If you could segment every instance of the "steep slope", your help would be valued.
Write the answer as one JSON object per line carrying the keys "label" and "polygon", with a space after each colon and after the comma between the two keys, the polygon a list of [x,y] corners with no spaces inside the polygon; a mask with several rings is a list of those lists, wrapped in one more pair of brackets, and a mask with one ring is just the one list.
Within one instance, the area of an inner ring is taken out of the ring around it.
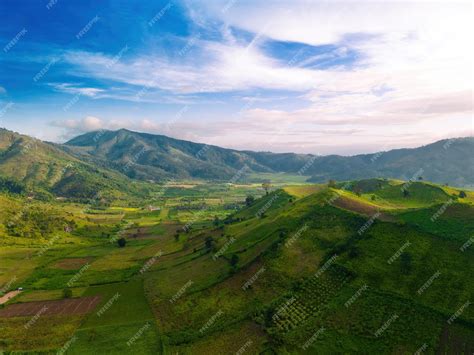
{"label": "steep slope", "polygon": [[[441,234],[436,235],[414,223],[384,222],[329,205],[333,193],[326,188],[314,193],[294,201],[284,190],[276,190],[234,214],[227,223],[212,230],[191,232],[181,252],[173,252],[151,269],[146,278],[145,288],[158,322],[159,332],[166,340],[162,346],[170,353],[214,353],[217,345],[228,353],[233,353],[247,343],[251,344],[253,353],[285,354],[380,353],[415,353],[423,343],[434,353],[456,348],[456,353],[472,353],[474,328],[472,307],[467,307],[455,322],[448,321],[472,294],[474,284],[469,272],[473,267],[473,248],[459,252],[460,242]],[[206,251],[205,239],[212,234],[216,244],[212,250]],[[182,284],[187,289],[173,298]],[[431,185],[423,184],[430,191]]]}
{"label": "steep slope", "polygon": [[247,165],[251,171],[271,172],[270,168],[258,163],[245,153],[213,146],[174,139],[165,136],[139,133],[122,129],[118,131],[107,131],[91,132],[75,138],[65,144],[65,149],[84,159],[118,170],[133,178],[146,179],[179,179],[196,178],[216,180],[230,179],[240,169]]}
{"label": "steep slope", "polygon": [[52,192],[60,196],[84,198],[90,198],[94,196],[100,191],[105,195],[129,190],[131,187],[126,178],[114,171],[108,171],[82,161],[76,157],[72,156],[56,145],[6,130],[0,128],[0,175],[19,182],[26,187],[28,191],[33,191],[37,194],[41,192]]}
{"label": "steep slope", "polygon": [[305,154],[239,151],[170,138],[165,136],[134,132],[122,129],[117,131],[100,131],[87,133],[75,138],[63,145],[65,150],[81,158],[119,171],[133,178],[158,180],[165,179],[185,179],[192,178],[212,180],[228,180],[240,172],[244,167],[248,167],[248,172],[283,172],[297,174],[303,171],[303,175],[312,176],[310,182],[324,182],[330,179],[345,180],[378,177],[386,177],[407,180],[421,176],[426,180],[458,186],[474,186],[474,138],[461,138],[441,141],[415,149],[400,149],[384,152],[346,157],[333,155],[323,157]]}

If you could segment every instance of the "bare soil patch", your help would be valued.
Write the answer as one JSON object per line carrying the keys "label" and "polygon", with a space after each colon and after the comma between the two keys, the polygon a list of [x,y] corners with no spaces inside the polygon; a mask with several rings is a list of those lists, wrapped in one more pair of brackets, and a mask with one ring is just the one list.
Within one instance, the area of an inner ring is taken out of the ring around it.
{"label": "bare soil patch", "polygon": [[22,317],[29,316],[33,316],[41,312],[41,315],[76,315],[85,314],[91,311],[96,307],[100,300],[100,296],[90,296],[78,298],[66,299],[51,301],[39,301],[13,304],[8,306],[3,309],[0,309],[0,318]]}
{"label": "bare soil patch", "polygon": [[378,218],[383,221],[395,221],[394,217],[381,211],[375,206],[351,199],[344,196],[340,196],[339,198],[335,200],[332,204],[335,206],[361,214],[368,216],[372,216],[379,212],[380,214]]}
{"label": "bare soil patch", "polygon": [[74,270],[79,269],[86,264],[92,260],[93,258],[89,257],[87,258],[68,258],[57,261],[52,267],[67,270]]}
{"label": "bare soil patch", "polygon": [[15,291],[11,291],[4,295],[5,296],[0,297],[0,305],[7,302],[11,299],[15,297],[17,295],[23,291],[15,290]]}

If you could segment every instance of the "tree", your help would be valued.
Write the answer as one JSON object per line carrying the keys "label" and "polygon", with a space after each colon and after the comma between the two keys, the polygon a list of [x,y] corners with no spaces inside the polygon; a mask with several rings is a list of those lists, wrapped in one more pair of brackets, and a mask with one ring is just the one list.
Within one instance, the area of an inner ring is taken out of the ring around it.
{"label": "tree", "polygon": [[331,178],[328,182],[328,187],[333,188],[337,187],[336,186],[336,180],[332,179]]}
{"label": "tree", "polygon": [[236,267],[239,261],[239,256],[236,254],[232,254],[230,261],[230,265],[234,268]]}
{"label": "tree", "polygon": [[409,191],[406,189],[401,190],[403,191],[403,195],[404,197],[408,197],[409,195]]}
{"label": "tree", "polygon": [[400,257],[400,265],[402,274],[406,275],[410,273],[412,266],[412,258],[410,254],[406,252],[403,252]]}
{"label": "tree", "polygon": [[207,237],[205,241],[205,245],[208,250],[212,249],[214,245],[215,242],[213,238],[211,237]]}
{"label": "tree", "polygon": [[180,234],[178,233],[177,232],[174,236],[175,241],[178,242],[180,237]]}
{"label": "tree", "polygon": [[255,200],[255,199],[252,195],[248,195],[250,196],[247,196],[245,200],[246,206],[248,206],[252,205]]}
{"label": "tree", "polygon": [[265,190],[266,194],[267,195],[268,195],[270,187],[271,187],[271,183],[269,182],[263,182],[262,184],[262,188]]}
{"label": "tree", "polygon": [[356,187],[358,188],[354,188],[356,189],[354,190],[357,196],[361,196],[361,193],[362,191],[360,187]]}
{"label": "tree", "polygon": [[117,240],[118,245],[120,248],[125,247],[126,243],[126,239],[122,237]]}
{"label": "tree", "polygon": [[220,224],[220,220],[218,216],[216,216],[215,215],[214,220],[213,222],[214,226],[218,226]]}
{"label": "tree", "polygon": [[72,290],[69,288],[64,288],[63,291],[63,298],[71,298],[72,296]]}
{"label": "tree", "polygon": [[459,197],[462,198],[463,198],[467,197],[467,193],[466,195],[465,191],[460,191],[459,193]]}
{"label": "tree", "polygon": [[423,180],[423,178],[424,177],[420,176],[419,175],[418,180],[422,181],[420,180]]}

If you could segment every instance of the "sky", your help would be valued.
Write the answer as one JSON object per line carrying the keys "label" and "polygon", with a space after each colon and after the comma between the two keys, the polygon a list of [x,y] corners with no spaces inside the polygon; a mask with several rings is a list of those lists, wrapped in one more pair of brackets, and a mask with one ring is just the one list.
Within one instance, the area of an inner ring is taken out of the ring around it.
{"label": "sky", "polygon": [[242,150],[352,155],[427,144],[440,139],[473,135],[473,7],[471,1],[403,1],[231,0],[148,0],[0,0],[0,126],[48,141],[63,142],[75,136],[91,130],[124,128]]}

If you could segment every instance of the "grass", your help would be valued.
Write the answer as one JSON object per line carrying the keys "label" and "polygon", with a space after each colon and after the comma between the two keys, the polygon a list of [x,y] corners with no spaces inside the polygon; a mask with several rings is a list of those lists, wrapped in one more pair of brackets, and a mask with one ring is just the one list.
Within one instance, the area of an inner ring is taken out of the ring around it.
{"label": "grass", "polygon": [[[90,287],[83,295],[88,296],[101,295],[101,302],[96,309],[88,316],[76,333],[78,339],[71,345],[70,354],[80,354],[92,352],[123,353],[124,349],[130,349],[133,353],[144,354],[158,351],[160,344],[156,329],[154,318],[143,292],[143,282],[140,278],[126,283],[119,283]],[[134,337],[137,333],[142,334],[134,341]],[[131,345],[126,344],[131,341]]]}
{"label": "grass", "polygon": [[[74,283],[73,296],[102,296],[100,305],[84,319],[41,317],[37,325],[54,328],[54,338],[49,339],[43,328],[32,328],[28,336],[18,332],[24,319],[0,319],[0,351],[58,350],[72,339],[68,354],[93,353],[237,353],[245,344],[246,352],[253,353],[414,353],[426,342],[429,352],[468,352],[472,343],[474,318],[473,307],[467,307],[450,327],[446,322],[474,293],[472,278],[474,247],[461,248],[474,232],[472,204],[461,199],[454,200],[433,222],[430,218],[451,198],[452,190],[419,182],[410,183],[408,197],[403,196],[400,181],[369,179],[356,184],[357,189],[342,190],[341,183],[333,189],[318,185],[279,182],[291,178],[286,176],[259,175],[275,178],[274,190],[246,207],[244,201],[248,194],[262,196],[261,184],[176,184],[165,189],[162,197],[127,207],[127,200],[109,207],[86,210],[85,205],[60,203],[78,225],[70,235],[61,234],[61,238],[49,248],[41,249],[48,242],[8,236],[4,240],[10,245],[0,248],[0,286],[16,274],[21,276],[11,287],[23,286],[26,290],[11,302],[60,299],[65,286],[81,269],[60,267],[84,259],[91,265],[79,275]],[[363,215],[365,210],[329,204],[335,190],[350,201],[375,211],[380,210],[393,218],[384,222]],[[276,321],[274,316],[293,296],[297,300]],[[128,243],[123,249],[108,240],[123,235]],[[398,317],[378,336],[374,335],[395,313]],[[408,267],[398,253],[408,240],[409,245],[402,250],[409,255]],[[364,284],[366,288],[349,306],[345,305]],[[192,228],[186,234],[181,227],[189,221]],[[418,292],[436,272],[440,272],[422,291]],[[147,211],[148,205],[161,207],[160,211]],[[207,237],[213,237],[212,247],[205,246]],[[239,258],[233,267],[229,261],[235,254]],[[207,327],[209,321],[217,312],[220,316]],[[26,261],[26,255],[42,253]],[[203,203],[208,207],[200,213]],[[321,334],[312,338],[323,327]]]}

